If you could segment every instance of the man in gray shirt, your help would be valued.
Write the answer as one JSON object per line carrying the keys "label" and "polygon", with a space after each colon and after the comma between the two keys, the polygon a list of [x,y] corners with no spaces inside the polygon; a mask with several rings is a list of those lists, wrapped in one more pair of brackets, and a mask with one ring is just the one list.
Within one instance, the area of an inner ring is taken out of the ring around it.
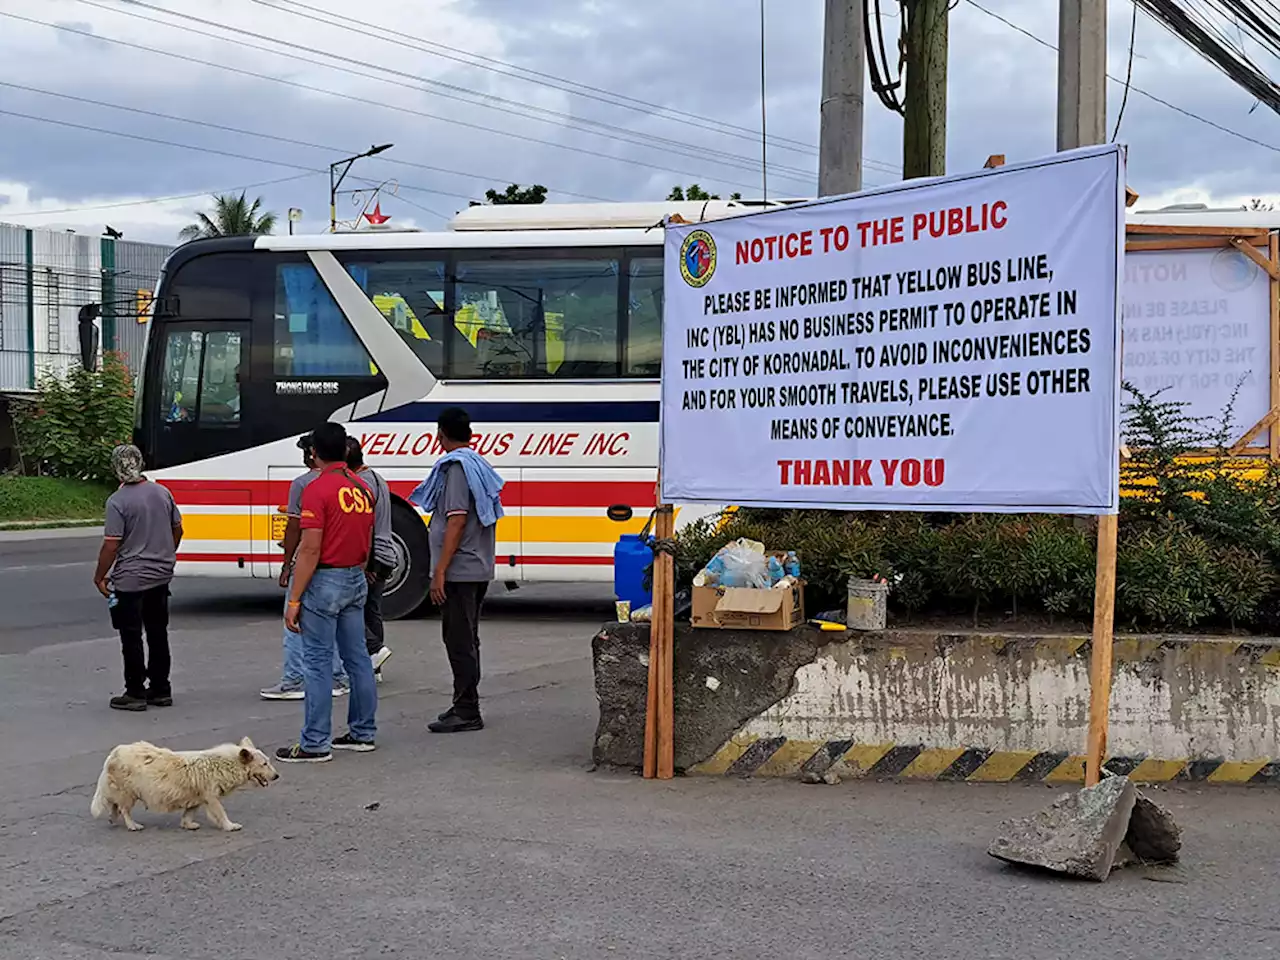
{"label": "man in gray shirt", "polygon": [[347,466],[367,486],[375,501],[373,543],[367,570],[368,590],[364,610],[367,649],[373,663],[376,682],[382,682],[381,669],[393,652],[385,644],[385,633],[382,615],[382,597],[388,579],[395,569],[396,557],[391,531],[391,498],[387,481],[364,463],[362,448],[358,439],[348,435],[347,446]]}
{"label": "man in gray shirt", "polygon": [[[464,732],[484,729],[479,706],[480,657],[479,618],[487,589],[495,574],[496,524],[483,525],[465,467],[460,461],[443,464],[443,482],[437,499],[432,505],[428,534],[432,572],[430,595],[433,602],[440,605],[443,638],[454,678],[453,705],[427,727],[434,733]],[[438,417],[438,435],[446,455],[468,448],[472,437],[470,418],[461,408],[447,408]],[[492,471],[486,463],[481,469]]]}
{"label": "man in gray shirt", "polygon": [[94,576],[95,587],[108,599],[113,626],[120,632],[124,665],[125,692],[109,701],[112,709],[137,711],[173,705],[170,678],[171,659],[167,635],[169,587],[176,563],[176,552],[183,535],[181,515],[168,489],[146,479],[142,473],[142,454],[134,445],[119,445],[112,452],[112,464],[121,486],[107,501],[104,538]]}

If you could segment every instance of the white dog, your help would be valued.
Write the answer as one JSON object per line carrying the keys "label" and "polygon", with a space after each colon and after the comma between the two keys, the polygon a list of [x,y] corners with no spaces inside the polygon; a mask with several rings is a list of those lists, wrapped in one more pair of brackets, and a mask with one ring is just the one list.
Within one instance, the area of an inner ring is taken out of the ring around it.
{"label": "white dog", "polygon": [[144,829],[131,816],[132,807],[139,801],[149,810],[159,812],[182,812],[180,826],[193,831],[200,827],[192,815],[203,806],[210,823],[225,831],[239,831],[242,825],[230,820],[219,798],[252,781],[263,787],[280,776],[265,755],[246,737],[237,744],[224,744],[202,751],[173,751],[144,741],[115,746],[106,759],[89,810],[96,819],[108,813],[112,824],[120,815],[129,831]]}

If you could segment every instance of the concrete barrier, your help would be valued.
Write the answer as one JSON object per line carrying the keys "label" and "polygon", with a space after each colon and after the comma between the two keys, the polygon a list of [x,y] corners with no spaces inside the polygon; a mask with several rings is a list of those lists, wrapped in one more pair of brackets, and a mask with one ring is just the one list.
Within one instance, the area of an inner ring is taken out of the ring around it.
{"label": "concrete barrier", "polygon": [[[803,773],[977,781],[1039,780],[1068,783],[1082,782],[1089,695],[1089,638],[1078,636],[1039,636],[894,630],[831,641],[831,634],[804,627],[786,634],[696,630],[682,624],[675,628],[675,767],[689,774],[794,777]],[[1280,640],[1161,636],[1117,637],[1107,769],[1140,782],[1280,783]],[[648,625],[609,625],[596,636],[593,651],[600,719],[593,756],[599,764],[637,767],[641,764],[648,654]]]}

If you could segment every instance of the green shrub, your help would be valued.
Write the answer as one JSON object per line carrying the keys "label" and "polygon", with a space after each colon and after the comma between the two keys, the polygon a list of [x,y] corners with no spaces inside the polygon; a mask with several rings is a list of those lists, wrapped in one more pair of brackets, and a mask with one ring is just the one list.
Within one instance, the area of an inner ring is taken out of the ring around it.
{"label": "green shrub", "polygon": [[108,482],[114,478],[109,457],[114,446],[130,441],[133,423],[133,391],[132,378],[127,367],[117,354],[107,353],[98,371],[90,372],[74,366],[64,378],[49,376],[42,380],[35,400],[13,404],[12,410],[22,471],[28,474],[92,480]]}

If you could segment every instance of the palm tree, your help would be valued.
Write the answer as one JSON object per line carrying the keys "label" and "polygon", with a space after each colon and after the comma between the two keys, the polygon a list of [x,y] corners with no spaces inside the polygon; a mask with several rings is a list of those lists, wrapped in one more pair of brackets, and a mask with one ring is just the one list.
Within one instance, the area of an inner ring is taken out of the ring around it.
{"label": "palm tree", "polygon": [[213,208],[210,214],[198,211],[196,222],[182,229],[179,234],[179,239],[184,242],[196,239],[232,236],[270,234],[277,222],[277,215],[271,212],[259,213],[262,202],[261,197],[249,204],[243,191],[238,197],[230,194],[212,196]]}

